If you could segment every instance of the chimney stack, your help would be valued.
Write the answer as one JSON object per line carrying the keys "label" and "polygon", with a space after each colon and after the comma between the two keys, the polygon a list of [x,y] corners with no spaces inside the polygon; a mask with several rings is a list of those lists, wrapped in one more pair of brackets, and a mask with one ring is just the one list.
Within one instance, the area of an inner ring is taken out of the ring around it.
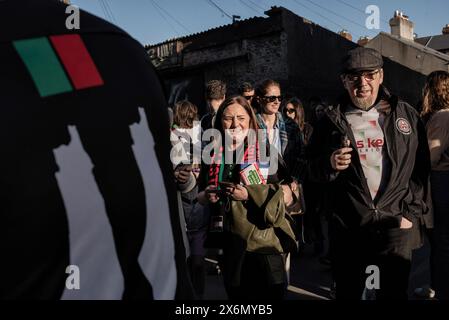
{"label": "chimney stack", "polygon": [[414,22],[410,21],[408,16],[404,15],[402,11],[396,10],[394,16],[389,22],[391,29],[391,34],[399,37],[405,39],[413,41],[414,39]]}
{"label": "chimney stack", "polygon": [[445,24],[447,25],[442,29],[442,34],[446,35],[449,34],[449,24]]}
{"label": "chimney stack", "polygon": [[339,35],[345,38],[350,41],[352,41],[352,35],[346,30],[341,30],[339,33]]}
{"label": "chimney stack", "polygon": [[357,43],[360,46],[365,46],[371,39],[367,36],[363,36],[361,37],[360,37]]}

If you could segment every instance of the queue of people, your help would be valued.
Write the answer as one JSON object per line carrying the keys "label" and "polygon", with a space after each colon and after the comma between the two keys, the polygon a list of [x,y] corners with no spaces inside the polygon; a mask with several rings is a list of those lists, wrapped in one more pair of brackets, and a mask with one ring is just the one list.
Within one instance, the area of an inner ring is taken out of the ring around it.
{"label": "queue of people", "polygon": [[[325,238],[320,224],[320,212],[324,211],[328,222],[329,256],[337,299],[360,299],[366,290],[372,290],[376,299],[407,299],[413,250],[422,247],[426,233],[431,241],[431,287],[438,299],[448,299],[449,281],[449,199],[446,195],[449,184],[449,72],[439,71],[429,74],[423,93],[422,114],[389,91],[384,85],[383,57],[374,49],[360,47],[349,51],[342,66],[341,79],[346,92],[338,104],[330,105],[323,101],[309,101],[315,107],[313,124],[307,122],[304,105],[297,96],[283,101],[281,85],[272,79],[263,80],[254,86],[250,83],[242,83],[237,96],[226,96],[226,84],[218,79],[207,83],[205,92],[209,112],[201,119],[201,136],[206,135],[208,139],[195,143],[200,146],[201,161],[193,165],[189,162],[175,166],[175,178],[182,201],[190,252],[191,278],[199,298],[204,294],[204,259],[207,247],[217,247],[223,252],[219,263],[229,299],[283,299],[286,293],[289,253],[298,252],[298,242],[308,228],[296,218],[296,214],[305,215],[320,242]],[[178,128],[191,129],[199,114],[195,105],[186,101],[175,104],[173,131],[180,137]],[[371,282],[367,281],[370,270],[374,272]],[[194,149],[191,140],[187,150]]]}

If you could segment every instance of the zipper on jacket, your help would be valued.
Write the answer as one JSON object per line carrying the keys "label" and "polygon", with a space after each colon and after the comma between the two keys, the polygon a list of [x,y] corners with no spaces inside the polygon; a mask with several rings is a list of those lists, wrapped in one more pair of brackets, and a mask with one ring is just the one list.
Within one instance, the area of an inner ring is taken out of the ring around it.
{"label": "zipper on jacket", "polygon": [[385,116],[383,125],[382,129],[384,136],[384,144],[386,147],[387,155],[385,155],[389,158],[388,160],[390,163],[390,176],[386,185],[383,190],[383,192],[379,197],[376,202],[376,206],[381,204],[383,199],[386,192],[389,188],[392,182],[391,175],[392,170],[393,172],[393,162],[390,155],[392,154],[392,152],[390,142],[388,136],[388,132],[386,131],[390,130],[392,115],[392,110],[390,113]]}
{"label": "zipper on jacket", "polygon": [[378,210],[375,205],[372,205],[372,207],[374,211],[374,222],[378,222],[380,219]]}

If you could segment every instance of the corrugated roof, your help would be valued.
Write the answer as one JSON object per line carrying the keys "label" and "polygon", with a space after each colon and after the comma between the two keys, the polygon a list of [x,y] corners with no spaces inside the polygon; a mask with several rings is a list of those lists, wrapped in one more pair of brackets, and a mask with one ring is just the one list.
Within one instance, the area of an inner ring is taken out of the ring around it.
{"label": "corrugated roof", "polygon": [[244,20],[240,20],[230,24],[213,28],[197,33],[178,38],[170,39],[161,43],[144,46],[148,48],[159,46],[165,43],[176,41],[180,41],[187,44],[190,40],[195,40],[193,44],[189,46],[189,50],[196,49],[201,47],[230,42],[245,38],[282,30],[281,23],[273,23],[276,17],[253,17]]}
{"label": "corrugated roof", "polygon": [[438,35],[426,37],[418,38],[414,40],[422,45],[426,45],[431,48],[437,50],[449,50],[449,34],[441,34],[443,35]]}

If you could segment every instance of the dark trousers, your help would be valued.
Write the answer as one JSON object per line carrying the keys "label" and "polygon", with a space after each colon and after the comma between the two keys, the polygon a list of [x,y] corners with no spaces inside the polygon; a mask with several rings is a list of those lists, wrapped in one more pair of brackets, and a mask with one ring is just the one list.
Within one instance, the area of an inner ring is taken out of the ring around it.
{"label": "dark trousers", "polygon": [[[333,228],[331,243],[332,266],[336,284],[336,299],[343,299],[360,300],[367,283],[376,287],[376,300],[384,300],[407,299],[407,293],[411,263],[412,240],[417,228],[401,229],[397,228],[391,229],[359,229],[355,231],[349,231],[333,222],[331,227]],[[379,275],[377,283],[374,279],[375,275]]]}
{"label": "dark trousers", "polygon": [[284,257],[281,254],[277,255],[268,255],[246,252],[244,260],[241,268],[240,281],[240,286],[234,286],[225,283],[227,293],[230,300],[274,300],[278,301],[283,299],[286,291],[287,284]]}
{"label": "dark trousers", "polygon": [[187,262],[189,272],[194,290],[196,295],[198,299],[203,299],[205,287],[206,273],[205,256],[192,255],[188,257]]}
{"label": "dark trousers", "polygon": [[436,298],[447,300],[449,299],[449,192],[449,171],[432,171],[431,178],[431,187],[434,215],[434,228],[430,235],[431,247],[431,269],[432,287],[436,293]]}

